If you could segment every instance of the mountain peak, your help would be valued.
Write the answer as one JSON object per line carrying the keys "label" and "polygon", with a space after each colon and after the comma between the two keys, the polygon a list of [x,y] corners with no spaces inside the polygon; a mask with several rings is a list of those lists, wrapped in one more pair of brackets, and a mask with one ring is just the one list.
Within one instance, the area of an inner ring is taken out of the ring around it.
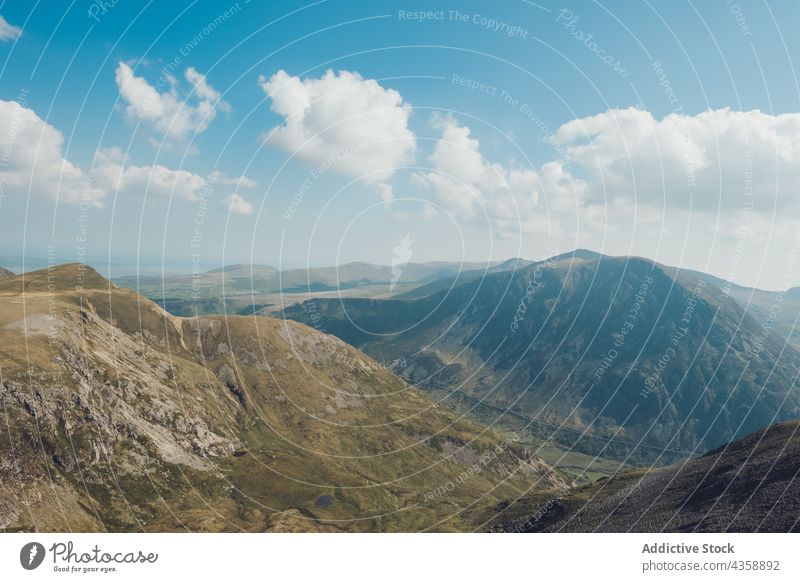
{"label": "mountain peak", "polygon": [[577,249],[554,256],[552,259],[557,261],[566,259],[575,258],[585,260],[593,260],[603,258],[608,256],[597,252],[586,249],[575,248]]}
{"label": "mountain peak", "polygon": [[27,292],[62,291],[73,291],[81,289],[103,289],[115,286],[101,275],[94,269],[85,264],[76,262],[59,265],[55,265],[42,269],[4,279],[0,283],[0,290],[6,291]]}

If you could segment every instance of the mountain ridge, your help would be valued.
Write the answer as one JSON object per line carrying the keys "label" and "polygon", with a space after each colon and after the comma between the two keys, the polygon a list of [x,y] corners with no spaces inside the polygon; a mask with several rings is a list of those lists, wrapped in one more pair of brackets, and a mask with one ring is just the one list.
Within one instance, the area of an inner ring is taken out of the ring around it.
{"label": "mountain ridge", "polygon": [[[402,372],[412,382],[456,389],[476,398],[492,397],[492,403],[579,429],[587,423],[610,434],[620,429],[630,437],[648,437],[649,443],[668,448],[711,447],[735,437],[739,431],[755,430],[767,424],[776,409],[782,419],[798,415],[800,401],[788,391],[796,370],[800,368],[800,354],[770,329],[766,330],[732,298],[710,284],[645,259],[604,257],[591,260],[564,259],[534,264],[519,271],[488,275],[420,297],[394,299],[316,299],[284,309],[283,317],[306,321],[312,308],[321,328],[381,359],[405,358],[410,363]],[[626,417],[634,408],[638,426],[631,426]],[[665,415],[675,420],[656,426],[651,423]],[[729,394],[727,386],[739,388]]]}

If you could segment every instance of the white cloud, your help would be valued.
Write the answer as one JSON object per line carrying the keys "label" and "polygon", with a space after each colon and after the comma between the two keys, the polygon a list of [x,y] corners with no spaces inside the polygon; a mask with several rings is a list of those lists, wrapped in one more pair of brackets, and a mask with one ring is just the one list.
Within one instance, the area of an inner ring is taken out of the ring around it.
{"label": "white cloud", "polygon": [[742,209],[749,198],[756,212],[772,213],[774,208],[795,207],[800,199],[800,114],[770,115],[757,110],[744,112],[726,109],[710,110],[695,115],[671,114],[658,121],[647,111],[629,108],[610,110],[600,114],[571,121],[560,127],[555,136],[574,172],[585,175],[590,184],[590,200],[597,204],[614,199],[622,199],[637,203],[712,212]]}
{"label": "white cloud", "polygon": [[219,171],[212,172],[207,178],[186,170],[174,170],[161,165],[138,166],[131,163],[118,148],[102,149],[96,152],[92,168],[89,173],[63,157],[64,137],[57,129],[43,121],[34,111],[15,102],[0,100],[0,149],[4,156],[2,194],[34,195],[51,197],[65,203],[75,204],[84,203],[95,206],[102,206],[104,197],[115,193],[156,196],[174,196],[188,200],[196,200],[203,192],[218,186],[254,187],[256,183],[245,177],[229,178]]}
{"label": "white cloud", "polygon": [[0,42],[8,42],[12,41],[16,39],[20,36],[22,31],[20,27],[9,24],[4,17],[0,14]]}
{"label": "white cloud", "polygon": [[192,67],[187,68],[184,73],[186,79],[192,88],[191,93],[183,95],[179,92],[177,79],[168,75],[163,76],[169,86],[162,91],[142,77],[136,76],[128,64],[120,62],[116,70],[115,78],[121,96],[127,104],[126,113],[129,118],[150,123],[161,134],[173,140],[184,140],[191,134],[204,132],[216,116],[218,110],[229,111],[231,106],[221,99],[221,94],[208,84],[206,77],[198,72]]}
{"label": "white cloud", "polygon": [[208,176],[209,180],[217,184],[230,185],[236,186],[238,188],[254,188],[258,183],[244,176],[229,178],[223,173],[217,170],[213,170]]}
{"label": "white cloud", "polygon": [[383,88],[376,80],[362,78],[358,73],[345,71],[335,73],[329,69],[321,78],[300,79],[280,70],[269,79],[260,77],[259,84],[272,101],[271,110],[284,118],[284,123],[271,129],[265,137],[266,142],[293,154],[314,165],[329,164],[334,171],[356,177],[362,177],[366,182],[377,183],[389,180],[398,166],[413,162],[416,146],[415,136],[407,125],[411,107],[397,91]]}
{"label": "white cloud", "polygon": [[159,164],[148,166],[137,166],[130,163],[119,148],[100,149],[96,154],[92,177],[98,187],[107,193],[112,192],[131,195],[165,196],[174,196],[187,200],[197,200],[205,189],[210,188],[210,182],[203,177],[186,170],[174,170]]}
{"label": "white cloud", "polygon": [[654,224],[665,230],[666,224],[688,220],[688,211],[695,226],[705,232],[724,233],[723,227],[713,227],[719,215],[720,224],[739,224],[741,213],[751,211],[781,221],[800,205],[800,113],[772,115],[757,111],[709,110],[696,115],[672,114],[658,120],[648,111],[632,108],[611,110],[592,116],[573,120],[561,126],[551,141],[561,156],[535,170],[492,163],[483,158],[478,141],[471,136],[469,128],[458,125],[452,117],[438,120],[442,135],[429,159],[435,172],[413,175],[414,184],[432,189],[441,203],[451,213],[484,221],[484,212],[493,226],[506,233],[523,232],[553,232],[554,227],[567,225],[579,237],[617,233],[621,237],[636,225]]}
{"label": "white cloud", "polygon": [[[255,186],[256,182],[244,176],[229,178],[222,172],[215,170],[205,177],[184,169],[171,169],[159,164],[140,166],[130,163],[119,148],[100,149],[96,154],[92,177],[97,186],[105,192],[111,192],[128,195],[143,195],[161,197],[175,197],[194,202],[204,195],[210,195],[218,185],[227,186],[233,185],[247,188]],[[236,211],[240,211],[248,205],[245,200],[234,193],[241,201]]]}
{"label": "white cloud", "polygon": [[225,206],[230,212],[245,215],[249,215],[253,213],[253,206],[239,194],[234,193],[225,198],[224,203]]}
{"label": "white cloud", "polygon": [[435,126],[441,129],[442,135],[429,158],[433,166],[434,172],[413,174],[412,181],[415,185],[432,190],[445,208],[454,215],[489,223],[501,235],[512,235],[520,232],[547,232],[558,227],[557,213],[574,212],[585,192],[585,183],[574,181],[558,162],[547,163],[538,170],[489,162],[481,154],[479,141],[471,137],[469,128],[458,124],[452,116],[435,120]]}
{"label": "white cloud", "polygon": [[54,197],[68,203],[79,203],[83,201],[92,205],[99,205],[105,193],[88,180],[82,169],[63,158],[64,137],[58,130],[45,122],[32,110],[24,107],[15,101],[0,101],[0,144],[4,159],[4,179],[2,183],[4,194],[17,194],[25,196],[29,193]]}

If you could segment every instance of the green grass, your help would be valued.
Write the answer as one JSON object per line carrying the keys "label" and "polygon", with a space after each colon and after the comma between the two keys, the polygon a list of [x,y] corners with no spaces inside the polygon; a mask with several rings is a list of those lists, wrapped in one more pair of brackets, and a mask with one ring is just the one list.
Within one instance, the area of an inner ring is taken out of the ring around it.
{"label": "green grass", "polygon": [[[331,352],[319,333],[298,323],[260,317],[208,317],[195,320],[175,318],[128,289],[117,289],[100,280],[78,292],[73,287],[77,266],[26,275],[25,295],[17,278],[0,284],[0,356],[3,362],[3,400],[10,414],[16,448],[30,451],[23,461],[26,488],[43,492],[50,476],[58,483],[58,494],[44,495],[36,507],[36,525],[47,531],[109,529],[113,531],[242,531],[415,531],[425,529],[460,531],[472,529],[475,505],[493,507],[528,490],[543,474],[509,480],[510,471],[525,457],[525,451],[475,421],[460,419],[356,350],[335,340]],[[49,314],[59,323],[54,337],[30,327]],[[479,456],[500,448],[498,456],[475,473],[465,474]],[[34,525],[22,512],[8,528],[29,529]],[[199,438],[211,432],[202,447],[224,447],[225,454],[199,452]],[[8,461],[12,443],[0,434],[0,454]],[[426,496],[429,491],[453,483],[446,495]],[[57,502],[63,498],[70,509],[68,519],[59,513]],[[321,494],[334,498],[329,508],[316,505]],[[110,458],[98,453],[101,444],[110,451]],[[43,280],[54,289],[40,292]],[[30,444],[40,442],[46,454]]]}

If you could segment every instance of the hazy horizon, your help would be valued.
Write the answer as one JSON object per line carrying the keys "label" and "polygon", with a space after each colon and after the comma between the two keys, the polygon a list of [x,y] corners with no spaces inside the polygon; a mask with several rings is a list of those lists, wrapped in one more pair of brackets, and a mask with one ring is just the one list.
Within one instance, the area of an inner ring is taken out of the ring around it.
{"label": "hazy horizon", "polygon": [[[52,264],[59,265],[82,262],[91,267],[103,276],[111,279],[135,276],[180,276],[195,273],[192,263],[184,264],[173,261],[162,262],[157,260],[139,261],[133,259],[110,262],[106,259],[97,259],[89,257],[85,261],[63,260],[56,259]],[[761,287],[743,284],[728,278],[723,274],[686,265],[680,266],[660,261],[651,257],[636,255],[614,255],[587,248],[576,248],[565,251],[548,254],[538,258],[522,257],[510,257],[488,261],[456,260],[439,259],[420,261],[410,260],[407,264],[417,264],[421,265],[438,263],[451,264],[485,265],[490,266],[515,260],[537,262],[544,261],[555,256],[564,255],[585,251],[596,253],[612,258],[644,259],[666,267],[701,272],[734,284],[738,286],[772,292],[783,292],[800,286],[777,288]],[[201,274],[237,265],[270,267],[282,272],[296,270],[332,268],[358,263],[390,268],[392,264],[391,260],[384,263],[355,259],[336,264],[283,265],[281,269],[275,264],[268,262],[232,261],[209,266],[203,265],[199,272]],[[26,257],[24,270],[22,257],[0,256],[0,266],[19,274],[27,273],[47,268],[49,264],[48,259],[41,257]]]}

